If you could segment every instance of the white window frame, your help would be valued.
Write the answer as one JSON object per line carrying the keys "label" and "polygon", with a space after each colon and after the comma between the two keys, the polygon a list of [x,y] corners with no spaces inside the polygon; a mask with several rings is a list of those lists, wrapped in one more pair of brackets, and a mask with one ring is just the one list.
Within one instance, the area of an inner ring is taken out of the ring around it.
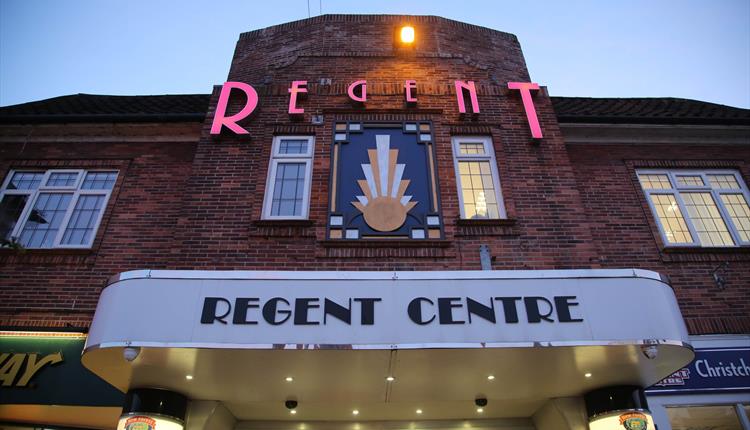
{"label": "white window frame", "polygon": [[[452,136],[452,145],[454,166],[460,210],[460,215],[461,219],[473,219],[466,217],[463,198],[463,191],[459,166],[459,161],[489,161],[495,191],[495,195],[498,206],[499,218],[480,218],[484,220],[501,219],[507,219],[507,215],[504,203],[493,143],[489,136]],[[460,154],[459,143],[478,143],[483,145],[485,154]]]}
{"label": "white window frame", "polygon": [[[10,170],[5,179],[0,190],[0,201],[7,195],[28,195],[29,197],[10,235],[11,238],[19,238],[31,211],[42,193],[72,194],[73,196],[61,222],[60,227],[50,247],[28,248],[32,249],[88,249],[92,247],[108,205],[112,190],[83,190],[79,188],[88,173],[105,172],[114,172],[118,177],[120,172],[116,169],[57,169],[39,170],[33,169],[16,169]],[[62,244],[61,241],[66,230],[72,214],[81,195],[97,195],[105,197],[103,205],[94,225],[93,233],[88,243],[79,245]],[[39,188],[31,190],[8,190],[7,187],[16,172],[44,172]],[[74,186],[50,186],[46,185],[52,173],[74,173],[78,172],[78,176]]]}
{"label": "white window frame", "polygon": [[[290,135],[284,135],[282,136],[274,136],[272,146],[272,151],[267,176],[262,215],[262,219],[273,220],[306,220],[309,216],[310,197],[312,177],[314,146],[314,136],[304,135],[300,136]],[[301,214],[297,216],[285,215],[271,215],[273,197],[277,167],[279,163],[305,163],[305,183],[303,188],[302,205],[303,205]],[[279,154],[279,148],[282,140],[306,140],[308,143],[307,148],[307,152],[303,154]]]}
{"label": "white window frame", "polygon": [[[639,179],[639,185],[645,196],[653,217],[660,233],[662,241],[665,247],[689,247],[712,248],[736,248],[750,246],[750,241],[742,241],[739,233],[721,198],[721,194],[742,194],[750,204],[750,193],[741,175],[738,170],[718,169],[689,170],[685,169],[637,169],[635,174],[666,175],[670,178],[671,189],[645,189]],[[734,245],[701,245],[698,234],[693,225],[693,221],[689,216],[681,194],[691,192],[710,192],[730,235],[735,243]],[[691,243],[670,243],[667,239],[662,223],[657,214],[651,198],[652,194],[672,195],[677,203],[693,240]],[[707,175],[730,175],[734,176],[741,188],[727,189],[712,188]],[[692,185],[678,185],[677,176],[701,176],[704,186]]]}

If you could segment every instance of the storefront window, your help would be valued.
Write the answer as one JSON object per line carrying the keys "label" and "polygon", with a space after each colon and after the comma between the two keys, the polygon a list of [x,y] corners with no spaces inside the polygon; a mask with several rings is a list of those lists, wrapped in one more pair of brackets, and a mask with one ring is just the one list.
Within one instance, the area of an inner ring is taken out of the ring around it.
{"label": "storefront window", "polygon": [[[735,405],[718,405],[716,406],[685,406],[667,407],[667,413],[673,430],[743,430],[736,412]],[[747,405],[745,408],[747,412]]]}

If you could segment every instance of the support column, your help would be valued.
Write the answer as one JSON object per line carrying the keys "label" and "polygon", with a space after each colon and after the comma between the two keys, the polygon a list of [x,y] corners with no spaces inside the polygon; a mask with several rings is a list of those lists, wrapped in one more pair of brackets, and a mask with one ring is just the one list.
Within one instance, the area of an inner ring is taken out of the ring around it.
{"label": "support column", "polygon": [[537,430],[588,430],[588,423],[584,401],[582,397],[551,398],[533,414],[532,419]]}
{"label": "support column", "polygon": [[186,430],[233,430],[236,424],[236,418],[220,401],[191,401],[188,411],[187,423]]}

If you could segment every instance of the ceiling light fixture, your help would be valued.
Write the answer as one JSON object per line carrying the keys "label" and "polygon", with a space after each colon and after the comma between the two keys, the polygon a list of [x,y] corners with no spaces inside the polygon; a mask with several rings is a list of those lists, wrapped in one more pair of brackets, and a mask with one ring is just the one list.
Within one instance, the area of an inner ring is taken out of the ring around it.
{"label": "ceiling light fixture", "polygon": [[188,380],[192,380],[193,378],[193,376],[191,375],[187,375],[184,377]]}
{"label": "ceiling light fixture", "polygon": [[396,379],[392,376],[389,376],[385,379],[389,382],[392,382]]}
{"label": "ceiling light fixture", "polygon": [[489,379],[490,381],[495,379],[495,376],[493,375],[488,375],[487,377],[488,381]]}
{"label": "ceiling light fixture", "polygon": [[285,378],[285,381],[287,382],[291,382],[295,379],[293,377],[289,376]]}

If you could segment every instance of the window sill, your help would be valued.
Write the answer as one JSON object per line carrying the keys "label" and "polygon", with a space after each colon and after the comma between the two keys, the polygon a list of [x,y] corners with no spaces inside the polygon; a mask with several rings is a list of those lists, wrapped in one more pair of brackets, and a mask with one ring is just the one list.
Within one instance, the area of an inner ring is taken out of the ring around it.
{"label": "window sill", "polygon": [[[397,259],[410,258],[427,258],[431,259],[448,258],[456,258],[455,251],[451,249],[451,241],[443,239],[358,239],[354,240],[340,239],[319,240],[320,250],[316,256],[324,258],[349,259],[362,259],[370,265],[377,261],[382,262],[384,258],[393,258]],[[366,270],[380,270],[374,267],[361,266]]]}
{"label": "window sill", "polygon": [[252,224],[257,227],[309,227],[314,226],[315,222],[309,219],[262,219],[258,220],[253,220]]}
{"label": "window sill", "polygon": [[504,219],[456,219],[456,226],[512,226],[516,224],[516,219],[506,218]]}
{"label": "window sill", "polygon": [[315,221],[308,219],[276,220],[273,219],[269,220],[263,219],[261,220],[254,220],[251,222],[252,226],[249,231],[250,236],[261,237],[315,237]]}
{"label": "window sill", "polygon": [[88,264],[93,262],[94,252],[91,248],[82,249],[78,248],[20,249],[0,248],[0,263],[5,264]]}
{"label": "window sill", "polygon": [[458,237],[465,236],[516,236],[520,235],[518,224],[516,219],[458,219],[456,222],[456,231],[455,235]]}
{"label": "window sill", "polygon": [[689,262],[714,261],[718,262],[729,261],[750,261],[750,246],[734,247],[698,247],[690,246],[688,247],[663,247],[661,250],[662,259],[666,262]]}
{"label": "window sill", "polygon": [[443,248],[448,247],[452,244],[449,240],[437,239],[330,239],[319,241],[319,244],[324,247],[341,247],[346,248],[350,247],[359,248]]}

